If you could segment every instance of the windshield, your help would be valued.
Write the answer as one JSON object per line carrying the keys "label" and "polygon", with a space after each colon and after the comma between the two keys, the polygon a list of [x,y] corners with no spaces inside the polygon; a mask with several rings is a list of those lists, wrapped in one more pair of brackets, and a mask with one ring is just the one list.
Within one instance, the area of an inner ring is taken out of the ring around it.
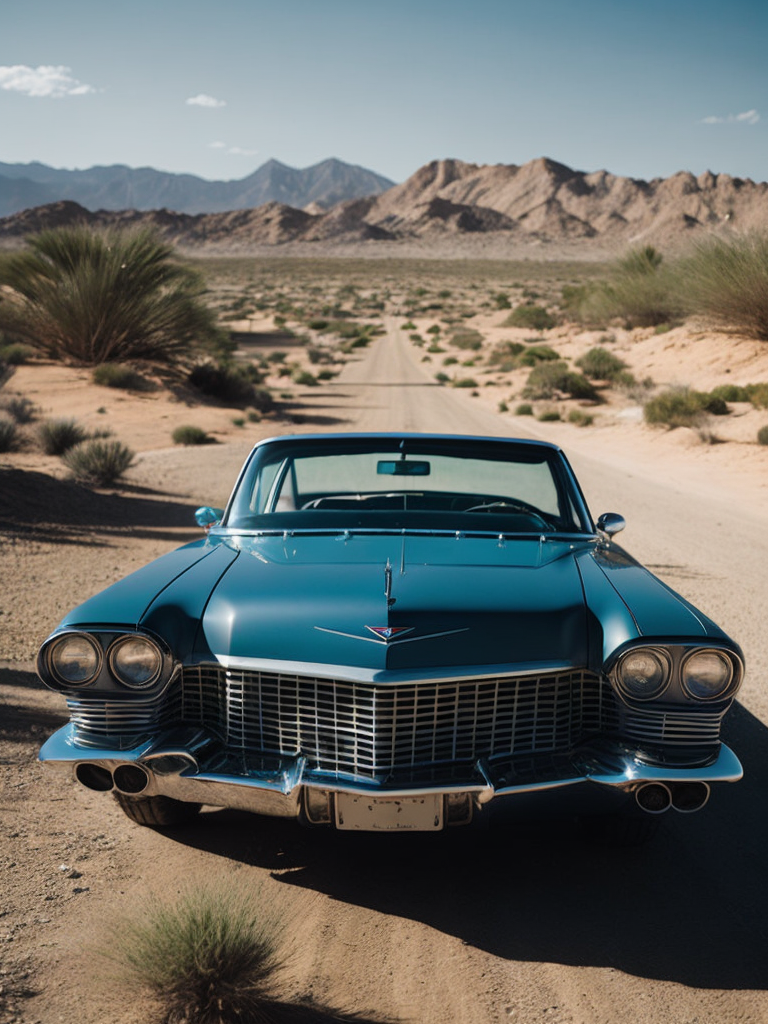
{"label": "windshield", "polygon": [[248,529],[385,527],[534,533],[588,531],[591,527],[580,495],[573,484],[565,460],[556,449],[534,443],[433,438],[350,438],[294,439],[272,441],[257,447],[240,481],[227,515],[225,526]]}

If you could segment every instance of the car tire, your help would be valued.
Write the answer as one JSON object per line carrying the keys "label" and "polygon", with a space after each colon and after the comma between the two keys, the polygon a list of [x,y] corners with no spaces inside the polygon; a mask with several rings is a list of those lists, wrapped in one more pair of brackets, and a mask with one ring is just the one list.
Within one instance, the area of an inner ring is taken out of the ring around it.
{"label": "car tire", "polygon": [[148,827],[160,827],[176,825],[188,820],[193,817],[199,812],[201,805],[196,803],[188,803],[164,796],[138,797],[132,797],[119,793],[115,793],[115,799],[125,814],[133,821],[140,825]]}
{"label": "car tire", "polygon": [[583,837],[593,844],[619,848],[639,847],[652,840],[658,832],[661,822],[657,816],[630,814],[608,814],[604,815],[584,816],[578,820]]}

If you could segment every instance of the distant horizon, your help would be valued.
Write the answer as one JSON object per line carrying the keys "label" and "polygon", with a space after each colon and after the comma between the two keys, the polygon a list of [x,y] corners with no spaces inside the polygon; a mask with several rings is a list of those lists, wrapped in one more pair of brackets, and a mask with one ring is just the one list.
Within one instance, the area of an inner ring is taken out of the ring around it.
{"label": "distant horizon", "polygon": [[415,168],[401,181],[393,180],[374,167],[332,156],[325,157],[304,166],[289,163],[277,157],[268,157],[248,171],[236,177],[211,177],[191,171],[176,171],[148,164],[132,164],[121,161],[74,166],[55,165],[39,159],[20,161],[0,159],[0,165],[21,167],[37,165],[60,171],[77,173],[101,168],[124,167],[130,170],[151,170],[158,173],[176,176],[188,176],[212,183],[237,182],[245,180],[269,163],[276,163],[291,170],[301,171],[308,170],[330,161],[336,161],[347,166],[356,167],[392,181],[394,185],[401,184],[423,167],[431,163],[451,160],[479,166],[523,166],[537,160],[545,160],[565,166],[575,173],[587,175],[602,172],[636,181],[648,182],[670,178],[678,174],[690,174],[697,179],[703,174],[710,173],[718,177],[723,175],[744,180],[750,180],[757,184],[768,183],[768,176],[756,178],[726,170],[717,170],[707,167],[699,171],[684,167],[670,173],[648,176],[618,173],[609,167],[578,167],[563,160],[542,154],[524,161],[492,161],[484,162],[456,157],[437,157]]}

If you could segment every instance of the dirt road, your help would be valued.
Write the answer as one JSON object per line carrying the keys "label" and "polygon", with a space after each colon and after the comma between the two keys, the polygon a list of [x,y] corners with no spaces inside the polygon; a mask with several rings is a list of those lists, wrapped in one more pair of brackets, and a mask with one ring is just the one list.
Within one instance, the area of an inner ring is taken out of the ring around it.
{"label": "dirt road", "polygon": [[[150,1019],[147,1005],[95,977],[104,973],[93,946],[109,942],[102,930],[151,892],[170,893],[185,879],[231,877],[256,888],[285,911],[293,952],[288,991],[315,1006],[359,1012],[372,1021],[478,1024],[585,1024],[768,1021],[768,891],[764,882],[768,832],[763,806],[768,777],[768,702],[761,682],[768,664],[768,633],[760,625],[768,594],[768,511],[732,507],[725,493],[719,501],[592,458],[587,437],[571,455],[593,512],[620,510],[629,521],[624,545],[730,631],[745,646],[749,678],[726,734],[746,766],[746,780],[717,794],[703,814],[671,817],[658,841],[644,851],[613,851],[587,846],[569,827],[547,824],[508,834],[455,833],[436,836],[369,836],[317,833],[232,812],[207,812],[192,826],[162,835],[132,825],[109,800],[46,773],[33,762],[38,740],[62,718],[59,700],[40,691],[26,669],[0,669],[10,708],[3,729],[2,857],[6,897],[0,912],[0,949],[4,951],[0,1019],[47,1024],[141,1024]],[[33,554],[20,543],[3,564],[23,593],[28,578],[27,607],[70,606],[84,595],[76,588],[99,571],[93,590],[171,545],[182,534],[183,515],[201,502],[222,503],[249,445],[149,452],[134,472],[135,483],[174,495],[165,524],[149,516],[141,529],[114,528],[66,548],[52,544]],[[426,430],[480,434],[509,433],[506,423],[469,396],[434,384],[395,327],[326,387],[307,390],[304,430]]]}

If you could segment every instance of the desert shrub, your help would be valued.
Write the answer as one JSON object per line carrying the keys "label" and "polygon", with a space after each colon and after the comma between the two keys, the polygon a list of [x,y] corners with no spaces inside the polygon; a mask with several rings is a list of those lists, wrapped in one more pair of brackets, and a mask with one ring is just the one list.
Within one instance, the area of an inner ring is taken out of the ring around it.
{"label": "desert shrub", "polygon": [[41,446],[45,454],[53,456],[60,456],[85,440],[87,435],[85,430],[74,418],[68,419],[54,419],[43,422],[39,427],[38,434]]}
{"label": "desert shrub", "polygon": [[435,379],[438,383],[442,384],[446,383],[450,380],[450,376],[446,373],[442,371],[435,374]]}
{"label": "desert shrub", "polygon": [[474,388],[478,387],[478,382],[473,378],[469,377],[467,378],[458,378],[452,382],[452,386],[456,388]]}
{"label": "desert shrub", "polygon": [[92,485],[104,487],[112,485],[118,481],[133,463],[134,453],[119,441],[87,440],[66,451],[62,457],[65,464],[78,481]]}
{"label": "desert shrub", "polygon": [[525,346],[519,342],[508,340],[503,340],[495,345],[488,357],[489,364],[506,368],[511,369],[517,366],[516,358],[525,350]]}
{"label": "desert shrub", "polygon": [[155,902],[142,908],[132,918],[121,921],[110,947],[109,957],[118,963],[121,972],[132,987],[139,985],[155,995],[163,1003],[165,1020],[201,1024],[222,1024],[229,1021],[262,1022],[273,1019],[268,1008],[275,997],[273,990],[275,975],[281,965],[278,955],[279,932],[275,917],[259,915],[254,908],[251,895],[239,889],[221,885],[183,891],[175,902]]}
{"label": "desert shrub", "polygon": [[33,402],[24,396],[15,395],[1,398],[0,401],[0,408],[18,424],[26,424],[31,422],[35,417],[37,409]]}
{"label": "desert shrub", "polygon": [[670,388],[651,399],[644,405],[644,417],[646,422],[653,425],[663,425],[673,429],[677,427],[697,427],[703,423],[707,415],[706,402],[709,396],[688,388]]}
{"label": "desert shrub", "polygon": [[452,356],[447,356],[443,361],[444,366],[456,365],[460,361],[456,357]]}
{"label": "desert shrub", "polygon": [[296,368],[292,374],[292,379],[296,385],[313,387],[314,386],[318,386],[318,381],[314,374],[306,370]]}
{"label": "desert shrub", "polygon": [[586,288],[579,305],[579,318],[586,322],[600,323],[620,316],[630,327],[649,327],[667,323],[677,318],[682,308],[678,292],[676,276],[664,262],[661,255],[651,245],[631,252],[615,263],[607,280]]}
{"label": "desert shrub", "polygon": [[561,420],[561,416],[559,411],[555,409],[547,409],[549,410],[544,410],[536,417],[539,422],[553,422]]}
{"label": "desert shrub", "polygon": [[19,433],[17,423],[13,420],[4,416],[0,416],[0,453],[5,453],[13,451],[18,447],[19,441]]}
{"label": "desert shrub", "polygon": [[614,380],[620,372],[626,369],[626,363],[605,348],[598,346],[591,349],[577,360],[575,365],[579,367],[588,378],[609,381]]}
{"label": "desert shrub", "polygon": [[309,320],[308,325],[309,328],[320,332],[327,330],[329,326],[329,320],[320,318],[318,318]]}
{"label": "desert shrub", "polygon": [[749,401],[749,395],[747,389],[744,387],[732,384],[726,384],[715,387],[710,393],[712,396],[721,398],[726,402],[745,402]]}
{"label": "desert shrub", "polygon": [[426,350],[430,353],[441,353],[446,350],[436,342],[432,342]]}
{"label": "desert shrub", "polygon": [[96,385],[128,390],[142,390],[146,388],[146,381],[142,376],[130,367],[120,363],[103,363],[92,370],[92,380]]}
{"label": "desert shrub", "polygon": [[174,444],[188,446],[205,445],[215,443],[215,439],[203,429],[194,425],[181,425],[173,430],[172,439]]}
{"label": "desert shrub", "polygon": [[11,366],[11,365],[0,360],[0,388],[2,388],[15,371],[15,367]]}
{"label": "desert shrub", "polygon": [[558,360],[560,357],[558,353],[548,345],[534,344],[525,349],[518,357],[518,363],[520,366],[533,367],[543,362]]}
{"label": "desert shrub", "polygon": [[9,343],[0,345],[0,361],[10,366],[16,366],[26,364],[34,354],[34,349],[29,345],[21,343]]}
{"label": "desert shrub", "polygon": [[594,417],[580,409],[572,409],[568,416],[568,422],[577,426],[582,427],[590,426],[594,421]]}
{"label": "desert shrub", "polygon": [[188,382],[202,393],[226,403],[238,406],[244,406],[253,403],[254,384],[259,382],[260,376],[254,368],[237,367],[229,364],[205,362],[194,366],[188,376]]}
{"label": "desert shrub", "polygon": [[736,329],[761,340],[768,340],[768,233],[755,233],[722,238],[713,236],[696,244],[691,254],[680,262],[679,274],[681,297],[687,312],[704,316],[725,327]]}
{"label": "desert shrub", "polygon": [[764,446],[768,444],[768,425],[762,427],[758,430],[757,437],[757,443]]}
{"label": "desert shrub", "polygon": [[761,383],[746,385],[745,390],[749,400],[755,408],[768,408],[768,383]]}
{"label": "desert shrub", "polygon": [[327,368],[320,370],[317,374],[317,381],[328,381],[333,379],[338,376],[338,372]]}
{"label": "desert shrub", "polygon": [[413,322],[409,320],[402,324],[401,329],[407,331],[416,331],[416,326]]}
{"label": "desert shrub", "polygon": [[424,340],[422,336],[418,333],[414,333],[409,336],[412,343],[420,347],[424,345]]}
{"label": "desert shrub", "polygon": [[197,274],[174,259],[173,247],[146,231],[101,233],[80,225],[45,231],[29,239],[27,249],[5,257],[0,263],[0,283],[9,289],[6,300],[0,306],[0,327],[52,358],[87,365],[134,359],[149,359],[169,364],[187,359],[192,345],[215,342],[221,335],[212,312],[201,299],[203,286]]}
{"label": "desert shrub", "polygon": [[507,402],[503,400],[500,400],[497,406],[497,411],[500,413],[507,413],[509,410],[509,406]]}
{"label": "desert shrub", "polygon": [[481,333],[473,329],[463,329],[452,332],[449,339],[450,344],[460,349],[477,351],[482,347],[483,337]]}
{"label": "desert shrub", "polygon": [[496,309],[511,309],[511,304],[509,296],[507,293],[500,292],[495,294],[493,297],[493,301]]}
{"label": "desert shrub", "polygon": [[534,413],[533,406],[529,403],[519,403],[515,409],[515,415],[520,416],[532,416]]}
{"label": "desert shrub", "polygon": [[439,324],[434,324],[426,330],[426,334],[439,335],[441,332],[441,328]]}
{"label": "desert shrub", "polygon": [[584,376],[569,369],[568,364],[562,361],[542,363],[532,369],[523,392],[524,397],[535,399],[545,399],[553,397],[556,393],[561,392],[580,399],[597,400],[599,396],[593,385]]}
{"label": "desert shrub", "polygon": [[540,331],[550,329],[556,326],[557,322],[556,318],[543,307],[530,303],[518,305],[505,320],[502,326],[509,327],[522,327]]}

